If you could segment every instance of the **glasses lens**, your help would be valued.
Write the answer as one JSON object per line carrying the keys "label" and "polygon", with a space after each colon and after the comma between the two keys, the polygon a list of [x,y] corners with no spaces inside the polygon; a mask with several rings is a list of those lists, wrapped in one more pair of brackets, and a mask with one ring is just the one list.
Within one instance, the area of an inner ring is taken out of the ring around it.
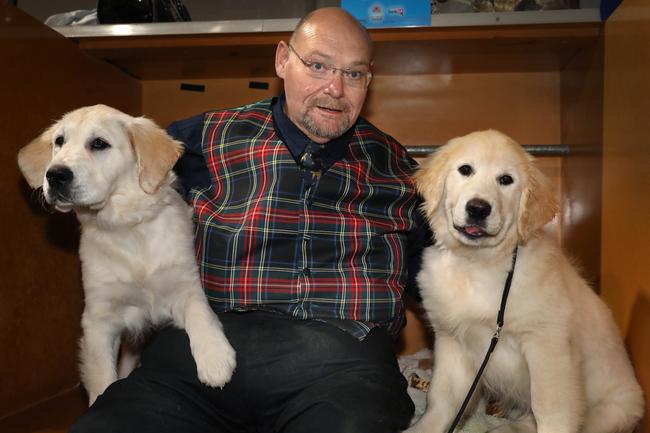
{"label": "glasses lens", "polygon": [[305,60],[295,49],[291,44],[288,44],[289,48],[306,68],[310,76],[316,79],[325,79],[332,75],[332,74],[341,73],[344,83],[349,86],[362,88],[368,86],[372,78],[372,75],[370,71],[362,70],[351,70],[339,68],[324,63]]}
{"label": "glasses lens", "polygon": [[371,72],[367,71],[345,70],[347,71],[341,71],[343,77],[346,84],[352,87],[365,87],[369,84],[371,77]]}

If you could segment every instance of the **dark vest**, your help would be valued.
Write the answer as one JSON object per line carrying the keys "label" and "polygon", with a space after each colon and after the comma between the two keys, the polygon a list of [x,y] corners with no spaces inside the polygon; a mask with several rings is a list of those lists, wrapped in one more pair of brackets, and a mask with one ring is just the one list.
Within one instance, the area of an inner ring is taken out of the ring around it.
{"label": "dark vest", "polygon": [[416,165],[401,145],[363,119],[358,120],[346,155],[310,186],[285,145],[274,131],[270,101],[266,100],[252,105],[206,114],[203,136],[203,151],[213,182],[209,188],[193,192],[193,201],[197,226],[196,243],[203,286],[215,311],[255,309],[274,309],[305,319],[355,321],[351,331],[360,337],[374,326],[383,326],[395,335],[403,323],[403,306],[402,295],[406,279],[406,233],[412,229],[417,202],[414,187],[409,176]]}

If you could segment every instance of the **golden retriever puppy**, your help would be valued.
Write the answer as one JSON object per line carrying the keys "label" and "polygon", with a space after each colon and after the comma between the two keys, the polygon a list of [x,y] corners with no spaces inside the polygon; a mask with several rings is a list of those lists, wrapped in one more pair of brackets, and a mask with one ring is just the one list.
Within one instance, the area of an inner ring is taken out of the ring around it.
{"label": "golden retriever puppy", "polygon": [[512,266],[514,249],[518,245],[518,255],[505,314],[505,325],[466,415],[484,408],[486,401],[496,399],[511,422],[494,430],[500,432],[568,433],[573,432],[601,433],[630,432],[643,414],[642,393],[610,311],[581,277],[553,240],[543,234],[541,228],[552,219],[557,210],[548,182],[521,146],[501,132],[487,130],[454,139],[424,162],[415,176],[416,186],[424,199],[424,210],[437,242],[425,250],[418,280],[426,312],[435,332],[434,369],[426,413],[408,432],[444,433],[450,427],[477,373],[496,328],[496,319],[506,278]]}
{"label": "golden retriever puppy", "polygon": [[[85,304],[82,320],[83,336],[80,343],[80,365],[82,381],[88,393],[90,405],[117,377],[117,359],[122,335],[139,336],[151,328],[170,323],[187,331],[199,378],[206,385],[219,387],[228,382],[235,367],[235,353],[225,336],[220,322],[209,306],[201,285],[193,247],[193,226],[190,208],[172,187],[175,177],[171,169],[182,152],[182,147],[151,121],[143,117],[135,118],[105,105],[96,105],[71,111],[18,153],[18,164],[31,187],[42,187],[45,200],[61,212],[74,211],[81,225],[80,253]],[[130,364],[124,373],[135,366],[132,357],[127,357]]]}

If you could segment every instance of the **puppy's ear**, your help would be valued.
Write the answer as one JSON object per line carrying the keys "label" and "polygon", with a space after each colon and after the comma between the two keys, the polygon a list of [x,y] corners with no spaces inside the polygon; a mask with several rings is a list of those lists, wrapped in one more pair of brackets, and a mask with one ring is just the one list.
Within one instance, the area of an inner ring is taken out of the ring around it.
{"label": "puppy's ear", "polygon": [[535,166],[533,157],[527,154],[528,160],[528,164],[527,168],[528,176],[528,181],[523,191],[520,203],[518,221],[518,232],[520,241],[525,242],[538,230],[551,221],[559,209],[558,203],[555,199],[549,179]]}
{"label": "puppy's ear", "polygon": [[413,180],[417,190],[424,200],[424,208],[427,218],[431,219],[443,196],[446,176],[447,176],[447,165],[449,157],[448,146],[444,146],[427,158],[417,170],[413,176]]}
{"label": "puppy's ear", "polygon": [[183,148],[181,143],[172,139],[165,131],[159,127],[152,121],[142,117],[133,119],[130,124],[129,129],[131,137],[131,141],[135,151],[137,159],[139,171],[139,180],[141,188],[147,193],[151,194],[157,191],[180,156],[183,152]]}
{"label": "puppy's ear", "polygon": [[42,186],[46,170],[52,158],[52,135],[54,131],[54,126],[52,126],[35,139],[21,149],[18,154],[18,164],[21,171],[28,183],[33,188],[37,188]]}

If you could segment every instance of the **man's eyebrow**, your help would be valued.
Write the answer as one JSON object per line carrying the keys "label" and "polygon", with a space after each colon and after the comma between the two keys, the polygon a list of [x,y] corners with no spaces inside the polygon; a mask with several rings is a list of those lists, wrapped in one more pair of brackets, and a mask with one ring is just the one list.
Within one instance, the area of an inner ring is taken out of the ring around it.
{"label": "man's eyebrow", "polygon": [[[316,56],[327,62],[331,62],[333,58],[329,55],[318,50],[316,50],[306,55],[307,59],[308,58],[312,56]],[[356,60],[346,67],[347,68],[357,66],[365,66],[369,67],[370,63],[362,60]]]}

